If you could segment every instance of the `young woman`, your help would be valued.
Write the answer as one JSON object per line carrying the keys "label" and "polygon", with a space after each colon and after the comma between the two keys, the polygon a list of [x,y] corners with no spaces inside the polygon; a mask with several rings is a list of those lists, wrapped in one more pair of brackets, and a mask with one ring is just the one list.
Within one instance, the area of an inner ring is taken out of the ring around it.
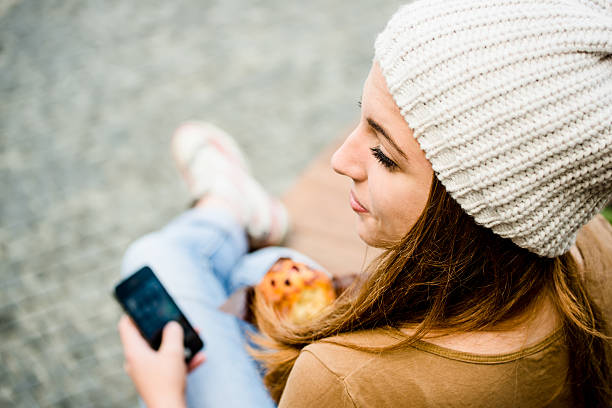
{"label": "young woman", "polygon": [[[261,346],[254,354],[264,366],[264,382],[244,348],[244,330],[235,319],[216,310],[236,287],[256,283],[281,255],[314,264],[297,254],[276,246],[247,254],[247,237],[261,245],[279,243],[287,224],[283,210],[248,174],[243,157],[226,134],[208,125],[191,124],[178,130],[173,142],[175,156],[198,200],[196,207],[163,229],[136,242],[125,256],[124,275],[150,264],[207,341],[206,362],[188,376],[182,360],[182,331],[169,323],[159,352],[151,351],[127,317],[119,322],[128,371],[147,406],[189,406],[376,407],[494,406],[499,407],[582,406],[607,407],[611,404],[610,298],[609,280],[612,269],[612,228],[598,218],[584,228],[576,245],[576,234],[612,197],[612,8],[607,1],[567,0],[535,1],[519,0],[422,0],[399,9],[376,41],[374,63],[363,88],[360,123],[333,157],[333,169],[353,180],[349,203],[357,215],[357,232],[364,242],[386,250],[351,288],[313,321],[296,327],[281,320],[261,301],[256,306],[260,335],[253,338]],[[200,353],[190,369],[205,361]]]}

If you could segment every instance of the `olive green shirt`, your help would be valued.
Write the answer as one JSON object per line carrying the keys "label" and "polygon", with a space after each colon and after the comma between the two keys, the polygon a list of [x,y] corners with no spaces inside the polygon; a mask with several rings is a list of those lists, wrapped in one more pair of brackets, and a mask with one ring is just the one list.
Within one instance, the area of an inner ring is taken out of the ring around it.
{"label": "olive green shirt", "polygon": [[[280,408],[369,407],[541,407],[571,407],[570,389],[565,383],[565,375],[568,369],[568,356],[561,333],[558,329],[536,345],[512,353],[484,355],[456,351],[422,341],[400,350],[374,354],[355,350],[349,347],[322,342],[313,343],[302,350],[291,372],[279,404]],[[591,294],[610,320],[612,293],[609,276],[612,269],[612,227],[599,215],[580,231],[577,246],[584,261],[583,275]],[[396,339],[380,330],[358,332],[342,335],[342,340],[357,344],[376,346],[391,345]]]}

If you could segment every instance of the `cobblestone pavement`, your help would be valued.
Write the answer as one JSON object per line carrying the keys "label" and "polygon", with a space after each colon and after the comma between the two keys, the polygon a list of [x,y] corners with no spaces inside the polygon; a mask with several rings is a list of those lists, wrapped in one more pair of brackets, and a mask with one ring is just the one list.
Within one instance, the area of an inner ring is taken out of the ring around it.
{"label": "cobblestone pavement", "polygon": [[361,86],[370,65],[374,38],[399,3],[393,1],[342,0],[334,1],[227,0],[207,1],[183,0],[166,1],[0,0],[0,184],[2,193],[0,218],[0,407],[136,406],[136,396],[124,371],[116,327],[119,310],[110,296],[123,251],[131,240],[164,224],[186,206],[187,194],[172,163],[167,147],[170,133],[179,122],[191,118],[212,119],[235,135],[250,157],[257,177],[273,192],[282,193],[317,152],[331,140],[346,132],[356,117]]}

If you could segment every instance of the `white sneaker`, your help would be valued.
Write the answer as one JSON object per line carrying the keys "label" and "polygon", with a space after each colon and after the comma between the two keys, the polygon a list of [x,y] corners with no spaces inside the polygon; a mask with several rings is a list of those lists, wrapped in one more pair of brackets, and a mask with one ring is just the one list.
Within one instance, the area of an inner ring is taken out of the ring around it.
{"label": "white sneaker", "polygon": [[172,150],[173,156],[188,185],[189,191],[193,199],[199,199],[209,194],[229,201],[238,209],[250,241],[252,249],[265,246],[281,244],[287,234],[289,227],[288,214],[284,206],[279,200],[268,195],[261,185],[251,176],[246,158],[232,137],[221,129],[209,123],[201,122],[187,122],[176,129],[172,138]]}

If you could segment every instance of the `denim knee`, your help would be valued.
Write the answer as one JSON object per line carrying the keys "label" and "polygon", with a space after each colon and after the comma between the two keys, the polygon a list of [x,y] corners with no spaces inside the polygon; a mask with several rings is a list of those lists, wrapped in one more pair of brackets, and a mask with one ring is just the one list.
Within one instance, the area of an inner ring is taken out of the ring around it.
{"label": "denim knee", "polygon": [[159,233],[156,232],[150,233],[139,238],[130,244],[124,253],[121,265],[121,277],[124,278],[135,272],[142,267],[149,264],[151,260],[151,255],[162,251],[164,246]]}

